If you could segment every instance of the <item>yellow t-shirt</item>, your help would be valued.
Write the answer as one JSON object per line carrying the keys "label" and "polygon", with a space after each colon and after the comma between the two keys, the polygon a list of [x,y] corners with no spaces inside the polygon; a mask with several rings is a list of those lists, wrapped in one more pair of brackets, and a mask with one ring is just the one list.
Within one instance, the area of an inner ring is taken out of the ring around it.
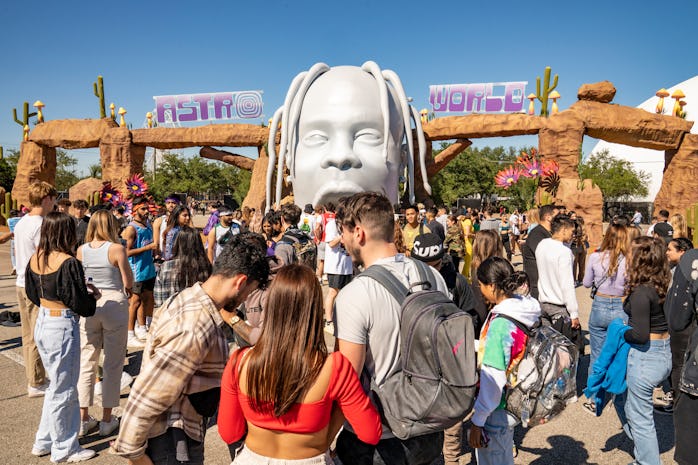
{"label": "yellow t-shirt", "polygon": [[431,232],[429,228],[425,226],[421,226],[421,233],[420,230],[420,224],[413,228],[408,224],[406,224],[403,229],[403,236],[407,252],[411,252],[415,239],[418,235],[427,233]]}

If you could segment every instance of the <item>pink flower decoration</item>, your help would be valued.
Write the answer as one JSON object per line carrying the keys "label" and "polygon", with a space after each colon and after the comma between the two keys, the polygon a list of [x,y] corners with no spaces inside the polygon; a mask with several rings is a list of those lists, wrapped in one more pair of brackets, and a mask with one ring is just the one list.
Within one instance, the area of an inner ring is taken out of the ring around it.
{"label": "pink flower decoration", "polygon": [[559,169],[559,166],[557,162],[553,160],[547,160],[542,163],[541,170],[543,176],[545,177],[554,174],[558,173]]}
{"label": "pink flower decoration", "polygon": [[126,184],[128,192],[134,197],[143,195],[147,193],[148,189],[148,185],[144,180],[142,175],[138,174],[134,174],[133,176],[126,180]]}
{"label": "pink flower decoration", "polygon": [[495,183],[500,187],[504,189],[508,188],[517,182],[522,173],[521,169],[513,166],[509,166],[509,167],[497,173],[495,177]]}
{"label": "pink flower decoration", "polygon": [[523,177],[530,178],[535,178],[541,175],[541,165],[539,161],[535,159],[531,159],[522,163],[522,169],[521,173]]}
{"label": "pink flower decoration", "polygon": [[116,189],[112,186],[110,182],[106,182],[103,186],[100,192],[100,198],[102,202],[108,202],[112,204],[112,205],[116,205],[120,202],[121,198],[121,193]]}

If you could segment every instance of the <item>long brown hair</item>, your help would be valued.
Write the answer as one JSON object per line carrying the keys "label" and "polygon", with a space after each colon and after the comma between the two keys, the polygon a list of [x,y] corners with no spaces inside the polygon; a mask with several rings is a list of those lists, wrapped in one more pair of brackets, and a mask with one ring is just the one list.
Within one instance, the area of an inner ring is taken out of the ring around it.
{"label": "long brown hair", "polygon": [[303,265],[289,265],[280,269],[269,289],[263,329],[259,340],[249,355],[246,367],[247,381],[247,393],[251,400],[251,409],[264,414],[272,414],[276,417],[282,416],[296,403],[301,402],[309,389],[318,376],[328,355],[323,332],[323,299],[321,287],[313,270]]}
{"label": "long brown hair", "polygon": [[53,252],[61,252],[71,256],[75,256],[75,249],[77,244],[76,231],[76,224],[74,218],[65,213],[57,212],[50,212],[44,217],[41,227],[39,244],[37,248],[37,265],[43,258],[43,268],[48,267],[49,255]]}
{"label": "long brown hair", "polygon": [[478,267],[488,258],[495,256],[504,258],[503,251],[503,243],[497,230],[480,230],[475,235],[472,251],[471,278],[476,279]]}
{"label": "long brown hair", "polygon": [[686,220],[683,215],[679,213],[676,213],[671,216],[670,223],[673,229],[673,238],[688,238],[688,229]]}
{"label": "long brown hair", "polygon": [[666,249],[665,242],[661,239],[644,236],[634,239],[631,245],[631,260],[627,270],[626,289],[629,295],[635,287],[642,285],[647,285],[654,288],[659,296],[660,302],[663,302],[666,295],[671,275],[668,260],[665,253]]}
{"label": "long brown hair", "polygon": [[602,256],[609,256],[609,267],[607,271],[607,276],[610,277],[616,274],[621,256],[626,257],[630,243],[628,237],[628,230],[624,225],[616,224],[612,224],[608,227],[599,250]]}

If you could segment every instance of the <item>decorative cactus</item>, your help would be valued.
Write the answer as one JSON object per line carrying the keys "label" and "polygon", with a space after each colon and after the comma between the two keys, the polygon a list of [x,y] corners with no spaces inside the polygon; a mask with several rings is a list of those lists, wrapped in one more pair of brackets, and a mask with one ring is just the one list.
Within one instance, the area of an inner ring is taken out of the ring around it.
{"label": "decorative cactus", "polygon": [[554,75],[552,87],[550,84],[551,67],[546,67],[544,73],[544,87],[541,93],[541,79],[539,75],[536,79],[536,98],[540,101],[542,105],[540,115],[546,117],[549,115],[548,110],[548,102],[549,94],[557,87],[558,81],[558,75],[556,74]]}
{"label": "decorative cactus", "polygon": [[97,77],[97,82],[93,82],[93,92],[95,96],[99,99],[100,109],[100,118],[106,118],[106,111],[104,95],[103,77],[101,75]]}
{"label": "decorative cactus", "polygon": [[12,111],[13,113],[13,118],[16,123],[23,127],[28,126],[29,122],[29,118],[37,115],[37,112],[29,112],[29,104],[26,100],[23,104],[23,119],[21,120],[17,118],[17,111],[14,107]]}
{"label": "decorative cactus", "polygon": [[5,193],[5,198],[4,202],[0,207],[0,214],[4,217],[6,221],[10,218],[10,211],[14,209],[18,209],[18,203],[16,199],[13,199],[10,192]]}
{"label": "decorative cactus", "polygon": [[101,203],[101,196],[100,191],[96,191],[91,194],[89,194],[87,200],[86,198],[89,207],[91,207],[102,204]]}
{"label": "decorative cactus", "polygon": [[0,160],[3,159],[4,156],[3,152],[3,148],[4,147],[0,146]]}
{"label": "decorative cactus", "polygon": [[698,203],[697,203],[687,209],[686,214],[686,219],[687,225],[692,233],[692,240],[694,244],[698,244]]}

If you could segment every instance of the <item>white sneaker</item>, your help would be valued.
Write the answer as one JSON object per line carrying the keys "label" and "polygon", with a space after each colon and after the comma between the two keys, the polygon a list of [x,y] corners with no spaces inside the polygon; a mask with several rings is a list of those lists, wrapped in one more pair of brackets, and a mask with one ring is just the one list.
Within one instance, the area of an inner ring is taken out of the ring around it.
{"label": "white sneaker", "polygon": [[50,383],[46,382],[38,387],[34,387],[29,385],[27,387],[27,397],[32,398],[42,397],[45,396],[45,392],[49,385],[49,384]]}
{"label": "white sneaker", "polygon": [[99,381],[95,383],[94,388],[94,396],[101,396],[102,394],[102,381]]}
{"label": "white sneaker", "polygon": [[42,457],[51,453],[51,449],[50,448],[46,449],[40,449],[35,446],[31,449],[31,454],[38,457]]}
{"label": "white sneaker", "polygon": [[120,390],[124,390],[125,388],[129,387],[133,380],[133,377],[128,373],[124,371],[121,376],[120,385]]}
{"label": "white sneaker", "polygon": [[[76,452],[72,454],[64,460],[59,461],[64,462],[72,463],[84,461],[88,460],[92,458],[96,455],[95,451],[91,449],[80,449]],[[60,463],[58,462],[52,460],[52,463]]]}
{"label": "white sneaker", "polygon": [[134,331],[136,337],[142,341],[146,341],[148,333],[146,327],[144,326],[136,325]]}
{"label": "white sneaker", "polygon": [[87,435],[89,431],[96,427],[98,425],[98,421],[91,416],[90,417],[89,415],[88,420],[85,420],[81,421],[81,424],[79,433],[79,437],[83,437]]}
{"label": "white sneaker", "polygon": [[108,422],[103,421],[99,422],[99,436],[108,436],[116,430],[118,429],[120,421],[117,417],[112,415],[112,419]]}
{"label": "white sneaker", "polygon": [[134,335],[129,335],[127,341],[127,347],[139,349],[143,349],[145,347],[145,343],[136,336]]}

